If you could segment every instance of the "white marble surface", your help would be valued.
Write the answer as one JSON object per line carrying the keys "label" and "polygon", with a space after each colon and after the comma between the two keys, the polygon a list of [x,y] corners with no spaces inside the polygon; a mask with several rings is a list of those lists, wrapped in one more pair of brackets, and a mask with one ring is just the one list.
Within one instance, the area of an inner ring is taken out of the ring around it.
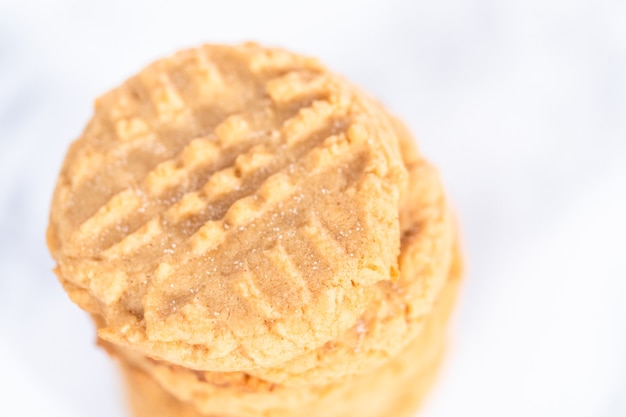
{"label": "white marble surface", "polygon": [[129,2],[121,1],[0,1],[0,416],[123,416],[122,395],[114,369],[106,356],[93,345],[94,333],[86,316],[70,303],[50,271],[52,264],[43,242],[51,189],[68,143],[79,134],[90,114],[92,99],[154,59],[182,47],[205,42],[233,42],[252,39],[320,56],[333,68],[361,84],[408,121],[420,138],[421,149],[440,167],[460,215],[469,266],[460,307],[457,312],[451,350],[441,379],[421,416],[523,416],[614,417],[626,415],[626,87],[626,2],[615,0],[528,1],[462,0],[438,1],[221,1]]}

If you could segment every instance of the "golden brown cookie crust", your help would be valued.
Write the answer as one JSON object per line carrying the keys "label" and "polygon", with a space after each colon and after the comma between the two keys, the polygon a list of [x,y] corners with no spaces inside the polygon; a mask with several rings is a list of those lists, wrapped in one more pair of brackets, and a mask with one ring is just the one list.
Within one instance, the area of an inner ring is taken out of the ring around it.
{"label": "golden brown cookie crust", "polygon": [[100,338],[188,368],[222,371],[273,367],[316,349],[352,328],[375,294],[378,283],[397,279],[400,232],[397,207],[407,177],[392,124],[367,97],[323,68],[317,61],[281,51],[248,44],[237,47],[205,46],[161,59],[97,101],[95,114],[80,139],[72,145],[62,170],[53,200],[47,243],[58,264],[57,275],[81,307],[102,317],[107,325],[99,331]]}

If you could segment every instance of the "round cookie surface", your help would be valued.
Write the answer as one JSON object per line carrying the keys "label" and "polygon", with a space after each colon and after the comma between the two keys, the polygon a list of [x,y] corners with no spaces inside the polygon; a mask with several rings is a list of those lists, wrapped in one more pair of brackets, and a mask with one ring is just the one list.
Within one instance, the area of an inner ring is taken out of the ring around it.
{"label": "round cookie surface", "polygon": [[105,323],[98,333],[103,340],[188,368],[217,371],[269,369],[312,352],[352,328],[378,292],[380,283],[397,280],[400,237],[398,205],[407,180],[397,137],[390,119],[369,99],[311,59],[249,44],[237,47],[205,46],[161,59],[97,101],[94,116],[66,157],[53,199],[47,243],[58,265],[56,273],[73,300]]}

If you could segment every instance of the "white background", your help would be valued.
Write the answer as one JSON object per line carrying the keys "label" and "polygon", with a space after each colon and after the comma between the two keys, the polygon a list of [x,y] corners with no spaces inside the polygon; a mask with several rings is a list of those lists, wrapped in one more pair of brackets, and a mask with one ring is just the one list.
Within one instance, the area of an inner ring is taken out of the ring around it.
{"label": "white background", "polygon": [[450,352],[438,385],[421,416],[569,416],[626,417],[626,1],[463,0],[439,1],[177,1],[167,2],[14,1],[0,0],[0,416],[107,417],[124,415],[123,398],[116,372],[106,355],[94,346],[94,333],[88,318],[69,301],[51,272],[53,264],[45,248],[44,233],[52,188],[67,145],[79,135],[90,114],[93,99],[158,57],[200,43],[254,40],[318,56],[335,70],[363,86],[411,124],[424,153],[439,166],[460,217],[467,259],[467,273],[460,306],[456,313]]}

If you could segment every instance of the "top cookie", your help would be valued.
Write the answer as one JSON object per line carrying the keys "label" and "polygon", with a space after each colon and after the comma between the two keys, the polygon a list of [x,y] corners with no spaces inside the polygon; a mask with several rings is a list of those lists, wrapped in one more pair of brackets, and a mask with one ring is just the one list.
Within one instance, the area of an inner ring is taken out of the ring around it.
{"label": "top cookie", "polygon": [[53,198],[47,244],[58,264],[56,273],[74,301],[107,324],[98,333],[105,340],[188,368],[221,371],[272,367],[317,348],[352,327],[365,310],[378,282],[396,280],[400,240],[398,202],[407,180],[392,122],[373,102],[312,59],[248,44],[240,46],[202,46],[154,63],[97,101],[94,115],[83,134],[68,151]]}

